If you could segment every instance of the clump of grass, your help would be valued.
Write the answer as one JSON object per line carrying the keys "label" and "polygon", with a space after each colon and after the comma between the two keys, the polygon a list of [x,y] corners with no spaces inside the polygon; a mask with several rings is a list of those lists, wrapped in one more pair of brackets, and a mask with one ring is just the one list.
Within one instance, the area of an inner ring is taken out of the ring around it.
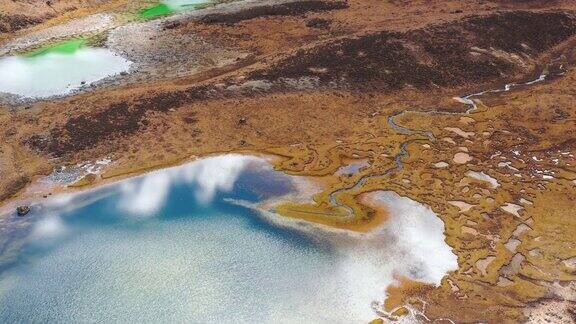
{"label": "clump of grass", "polygon": [[104,47],[108,38],[108,33],[106,32],[101,32],[85,37],[86,42],[86,46],[95,47]]}

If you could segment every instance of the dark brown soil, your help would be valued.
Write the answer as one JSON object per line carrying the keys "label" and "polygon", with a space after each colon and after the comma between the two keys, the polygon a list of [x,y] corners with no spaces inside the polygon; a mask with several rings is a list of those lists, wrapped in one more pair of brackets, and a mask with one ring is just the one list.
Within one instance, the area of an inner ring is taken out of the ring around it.
{"label": "dark brown soil", "polygon": [[331,23],[331,21],[329,20],[318,18],[313,18],[306,22],[306,26],[309,27],[313,28],[326,29],[330,27]]}
{"label": "dark brown soil", "polygon": [[238,12],[207,15],[201,19],[201,22],[207,24],[216,24],[216,23],[233,25],[240,22],[260,17],[279,16],[298,16],[310,12],[317,12],[349,8],[346,1],[298,1],[289,3],[267,6],[256,7],[243,10]]}
{"label": "dark brown soil", "polygon": [[[538,13],[519,11],[521,12],[509,12],[502,14],[492,15],[485,17],[477,17],[471,18],[465,21],[461,24],[465,34],[474,37],[474,43],[478,46],[484,48],[494,47],[509,52],[517,53],[538,54],[554,46],[576,34],[576,16],[573,14],[560,12],[558,13]],[[522,45],[529,45],[527,48]]]}
{"label": "dark brown soil", "polygon": [[[456,23],[439,25],[404,33],[384,31],[360,37],[340,40],[305,51],[301,50],[270,68],[251,73],[250,79],[266,79],[276,83],[268,92],[282,90],[282,80],[288,78],[314,77],[318,79],[321,87],[371,91],[399,90],[408,87],[427,89],[438,86],[450,88],[466,84],[492,81],[518,73],[519,68],[509,61],[490,55],[471,55],[471,47],[492,48],[524,56],[535,57],[544,51],[576,34],[576,19],[569,14],[557,13],[508,12],[484,17],[473,17]],[[147,113],[164,112],[189,104],[217,98],[246,96],[253,97],[258,93],[253,91],[237,92],[229,91],[210,85],[205,85],[179,91],[152,93],[129,102],[114,103],[101,110],[68,119],[62,126],[52,129],[49,134],[37,135],[28,139],[25,143],[35,149],[56,156],[68,155],[123,136],[134,134],[148,125]],[[186,122],[198,122],[196,116]]]}
{"label": "dark brown soil", "polygon": [[78,150],[95,145],[101,140],[113,135],[126,135],[134,132],[140,127],[140,123],[144,116],[144,111],[141,110],[131,109],[127,103],[118,103],[112,105],[107,109],[101,112],[91,115],[83,115],[76,117],[70,118],[63,127],[52,130],[50,137],[50,142],[46,147],[49,151],[58,156],[62,155],[72,150]]}
{"label": "dark brown soil", "polygon": [[306,51],[302,50],[292,56],[285,59],[270,69],[258,71],[251,75],[251,79],[264,79],[275,81],[285,78],[317,77],[323,86],[354,89],[385,90],[396,90],[409,86],[421,89],[428,89],[435,86],[450,87],[466,84],[489,82],[499,78],[511,77],[520,71],[512,60],[485,54],[472,55],[472,46],[488,50],[499,50],[525,58],[537,56],[576,34],[576,19],[573,15],[565,13],[535,13],[523,12],[509,12],[485,16],[468,18],[458,23],[449,23],[403,33],[383,32],[341,40]]}
{"label": "dark brown soil", "polygon": [[41,22],[49,17],[41,18],[31,17],[19,14],[7,15],[2,15],[0,12],[0,33],[13,32]]}
{"label": "dark brown soil", "polygon": [[[172,108],[179,107],[186,103],[191,103],[198,100],[204,100],[210,98],[210,92],[208,87],[198,86],[185,91],[153,94],[148,97],[141,98],[133,103],[121,102],[112,104],[102,111],[95,113],[90,113],[71,118],[61,127],[53,129],[48,136],[34,135],[27,140],[26,144],[38,151],[46,152],[58,157],[94,146],[105,140],[112,140],[116,137],[134,134],[142,127],[147,126],[146,114],[150,112],[165,112]],[[199,119],[195,118],[187,118],[186,123],[191,124],[197,123]]]}
{"label": "dark brown soil", "polygon": [[0,190],[0,200],[5,200],[11,197],[15,193],[19,191],[25,187],[30,181],[30,179],[26,177],[22,176],[21,176],[9,182],[6,188],[2,188],[5,190]]}

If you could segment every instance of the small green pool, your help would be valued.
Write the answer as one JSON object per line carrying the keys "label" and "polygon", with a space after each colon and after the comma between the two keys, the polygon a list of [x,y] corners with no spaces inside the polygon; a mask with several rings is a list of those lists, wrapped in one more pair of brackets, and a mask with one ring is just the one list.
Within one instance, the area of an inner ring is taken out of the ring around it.
{"label": "small green pool", "polygon": [[158,4],[154,6],[147,8],[143,10],[139,13],[140,18],[147,19],[162,16],[168,15],[179,12],[187,10],[192,10],[197,9],[207,4],[212,3],[212,0],[163,0]]}
{"label": "small green pool", "polygon": [[87,42],[85,39],[72,39],[62,42],[42,47],[31,52],[25,54],[24,56],[29,57],[34,57],[43,55],[51,53],[66,54],[73,54],[82,47],[86,46]]}

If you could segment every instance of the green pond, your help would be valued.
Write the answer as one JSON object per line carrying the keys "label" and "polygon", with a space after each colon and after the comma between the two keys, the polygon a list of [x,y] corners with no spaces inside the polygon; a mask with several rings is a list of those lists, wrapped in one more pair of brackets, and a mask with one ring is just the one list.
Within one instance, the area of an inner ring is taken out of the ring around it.
{"label": "green pond", "polygon": [[142,18],[147,19],[171,14],[187,10],[191,10],[199,8],[203,6],[212,2],[213,1],[207,0],[165,0],[154,6],[148,8],[141,11],[139,15]]}

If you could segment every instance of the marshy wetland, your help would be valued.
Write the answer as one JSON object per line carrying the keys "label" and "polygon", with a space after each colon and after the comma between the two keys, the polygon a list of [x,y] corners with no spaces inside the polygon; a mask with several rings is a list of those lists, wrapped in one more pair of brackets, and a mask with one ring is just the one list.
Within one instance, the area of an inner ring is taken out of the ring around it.
{"label": "marshy wetland", "polygon": [[0,200],[0,320],[10,322],[76,321],[341,323],[426,322],[543,322],[568,323],[574,320],[576,297],[575,209],[576,186],[576,114],[575,110],[576,6],[572,1],[415,1],[347,0],[142,1],[100,0],[93,3],[55,1],[49,6],[30,7],[25,1],[0,0],[5,12],[0,17]]}

